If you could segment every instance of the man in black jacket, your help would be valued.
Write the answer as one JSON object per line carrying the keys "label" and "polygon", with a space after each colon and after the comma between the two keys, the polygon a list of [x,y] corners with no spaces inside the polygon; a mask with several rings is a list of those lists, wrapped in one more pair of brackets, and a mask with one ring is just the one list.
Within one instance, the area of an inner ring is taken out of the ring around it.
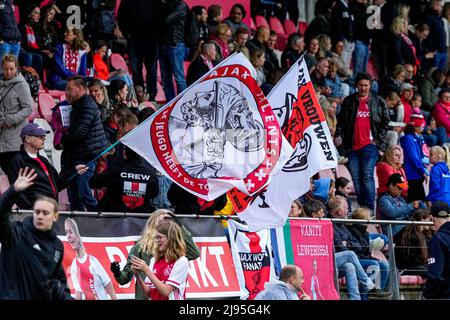
{"label": "man in black jacket", "polygon": [[[40,155],[39,151],[43,149],[46,137],[49,131],[45,130],[35,123],[29,123],[21,130],[21,136],[23,143],[18,154],[11,160],[7,174],[10,182],[14,181],[18,178],[19,169],[27,167],[34,169],[37,175],[33,185],[22,192],[19,196],[16,202],[17,206],[22,209],[32,209],[33,204],[38,196],[43,196],[52,198],[58,201],[58,193],[67,187],[67,178],[76,171],[68,171],[64,174],[59,175],[54,167],[49,163],[47,159]],[[80,164],[75,169],[82,175],[85,171],[86,165]]]}
{"label": "man in black jacket", "polygon": [[152,199],[157,196],[159,189],[158,181],[153,167],[145,160],[128,147],[125,147],[124,161],[120,166],[113,165],[100,174],[93,176],[90,180],[89,185],[93,188],[99,188],[106,187],[107,189],[105,194],[99,203],[98,209],[101,211],[120,212],[152,212],[156,209],[152,205]]}
{"label": "man in black jacket", "polygon": [[442,201],[438,201],[432,204],[431,212],[435,226],[437,231],[430,241],[429,245],[427,281],[424,290],[424,297],[428,299],[450,299],[450,217],[450,209],[447,203]]}
{"label": "man in black jacket", "polygon": [[[63,147],[63,151],[61,157],[61,166],[63,172],[68,169],[80,164],[87,164],[98,155],[107,148],[107,142],[96,102],[89,96],[86,82],[84,78],[79,76],[75,76],[68,79],[66,91],[67,100],[72,106],[72,111],[70,117],[70,126],[69,131],[62,136],[61,143]],[[68,188],[68,195],[72,210],[85,211],[95,211],[97,206],[97,202],[93,195],[88,183],[94,172],[97,163],[96,161],[90,164],[85,174],[78,176],[72,180]]]}
{"label": "man in black jacket", "polygon": [[213,62],[216,58],[217,53],[215,43],[205,42],[207,43],[202,43],[201,48],[201,54],[195,59],[192,62],[189,66],[186,80],[188,85],[192,84],[199,79],[213,68]]}
{"label": "man in black jacket", "polygon": [[[17,59],[19,54],[20,48],[21,34],[18,27],[14,13],[14,8],[11,0],[0,0],[0,59],[6,54],[12,53]],[[2,70],[2,63],[0,60],[0,70]]]}
{"label": "man in black jacket", "polygon": [[67,300],[71,299],[62,265],[64,250],[63,244],[57,237],[52,224],[58,220],[57,202],[50,198],[40,198],[34,203],[33,216],[27,217],[22,221],[14,221],[11,216],[11,208],[20,192],[25,190],[32,185],[37,175],[30,168],[20,169],[17,180],[13,184],[0,199],[0,241],[2,246],[0,256],[0,300]]}
{"label": "man in black jacket", "polygon": [[371,94],[370,91],[372,80],[370,75],[366,73],[360,73],[355,80],[358,92],[351,95],[344,99],[338,118],[335,140],[337,146],[342,143],[344,149],[348,154],[349,170],[351,174],[357,196],[359,205],[368,207],[374,210],[375,192],[374,169],[379,155],[382,155],[387,146],[386,136],[389,128],[388,124],[390,120],[387,107],[385,101],[380,97]]}

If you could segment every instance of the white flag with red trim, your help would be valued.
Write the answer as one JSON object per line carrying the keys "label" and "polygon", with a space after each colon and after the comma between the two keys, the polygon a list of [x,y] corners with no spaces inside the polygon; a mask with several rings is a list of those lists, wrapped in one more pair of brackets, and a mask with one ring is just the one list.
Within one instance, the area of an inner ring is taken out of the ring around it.
{"label": "white flag with red trim", "polygon": [[282,227],[287,219],[292,201],[298,198],[307,192],[310,186],[310,178],[319,171],[328,168],[335,168],[337,164],[332,138],[321,107],[317,99],[304,59],[299,59],[282,79],[272,90],[267,98],[278,120],[284,135],[295,150],[280,172],[262,192],[252,196],[248,196],[235,189],[231,190],[228,194],[236,211],[241,219],[247,222],[250,231],[256,231],[261,229]]}
{"label": "white flag with red trim", "polygon": [[214,199],[235,187],[247,195],[252,195],[266,186],[274,174],[278,173],[294,150],[284,137],[272,108],[252,75],[257,74],[242,52],[231,56],[213,69],[167,104],[154,115],[120,140],[142,156],[158,170],[190,193],[209,201]]}

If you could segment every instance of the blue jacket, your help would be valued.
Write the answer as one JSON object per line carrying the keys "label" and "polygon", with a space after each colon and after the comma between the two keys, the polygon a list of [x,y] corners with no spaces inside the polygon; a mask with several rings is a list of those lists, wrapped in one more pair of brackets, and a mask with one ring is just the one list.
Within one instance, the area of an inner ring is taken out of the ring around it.
{"label": "blue jacket", "polygon": [[332,91],[330,97],[334,98],[343,97],[344,95],[341,86],[341,80],[337,74],[334,80],[328,77],[325,78],[325,82],[328,87],[330,87]]}
{"label": "blue jacket", "polygon": [[423,293],[425,298],[430,299],[450,299],[450,222],[447,222],[441,226],[436,234],[431,238],[429,245],[429,253],[428,264],[427,281]]}
{"label": "blue jacket", "polygon": [[[385,192],[379,197],[378,202],[378,208],[380,215],[380,220],[408,220],[410,216],[412,216],[414,209],[413,204],[408,204],[402,196],[396,197],[395,198],[387,192]],[[392,225],[393,236],[394,235],[404,228],[406,225]],[[383,226],[383,233],[386,233],[387,229]]]}
{"label": "blue jacket", "polygon": [[51,73],[48,83],[53,87],[57,82],[61,80],[65,80],[70,77],[77,75],[86,77],[86,64],[87,60],[86,56],[85,51],[81,50],[80,53],[80,60],[78,69],[75,75],[70,70],[66,69],[64,65],[65,53],[64,45],[58,44],[55,49],[53,61],[54,61],[54,67]]}
{"label": "blue jacket", "polygon": [[430,180],[429,193],[426,199],[431,202],[440,201],[444,201],[450,204],[450,173],[448,168],[446,162],[439,162],[434,164],[431,170],[430,176]]}
{"label": "blue jacket", "polygon": [[317,180],[314,180],[314,187],[313,194],[315,199],[320,200],[326,204],[327,203],[328,203],[329,192],[331,180],[330,178],[321,178]]}
{"label": "blue jacket", "polygon": [[425,168],[422,162],[422,158],[424,157],[422,150],[422,145],[425,144],[423,137],[419,135],[411,134],[407,134],[400,138],[400,144],[404,151],[404,167],[406,175],[407,180],[413,180],[422,178],[425,172]]}

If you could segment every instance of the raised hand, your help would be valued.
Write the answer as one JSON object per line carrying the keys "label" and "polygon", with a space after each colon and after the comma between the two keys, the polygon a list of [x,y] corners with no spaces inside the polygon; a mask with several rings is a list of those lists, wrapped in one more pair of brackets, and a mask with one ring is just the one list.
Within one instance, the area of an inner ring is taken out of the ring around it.
{"label": "raised hand", "polygon": [[34,181],[37,176],[37,174],[34,169],[31,169],[27,167],[19,169],[19,173],[17,178],[13,185],[13,187],[16,192],[20,192],[28,188],[32,185],[33,185]]}

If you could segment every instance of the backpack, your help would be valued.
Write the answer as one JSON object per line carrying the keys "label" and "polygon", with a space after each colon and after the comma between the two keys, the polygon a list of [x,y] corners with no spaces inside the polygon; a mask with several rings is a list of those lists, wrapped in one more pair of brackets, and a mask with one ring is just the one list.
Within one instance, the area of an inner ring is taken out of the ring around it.
{"label": "backpack", "polygon": [[27,66],[22,66],[20,70],[20,72],[28,84],[29,85],[31,94],[34,99],[38,96],[41,82],[38,74],[35,70],[34,68]]}
{"label": "backpack", "polygon": [[185,36],[184,38],[185,42],[185,46],[191,48],[196,47],[197,44],[199,39],[199,28],[194,14],[187,4],[183,1],[187,8],[187,15],[185,25]]}

